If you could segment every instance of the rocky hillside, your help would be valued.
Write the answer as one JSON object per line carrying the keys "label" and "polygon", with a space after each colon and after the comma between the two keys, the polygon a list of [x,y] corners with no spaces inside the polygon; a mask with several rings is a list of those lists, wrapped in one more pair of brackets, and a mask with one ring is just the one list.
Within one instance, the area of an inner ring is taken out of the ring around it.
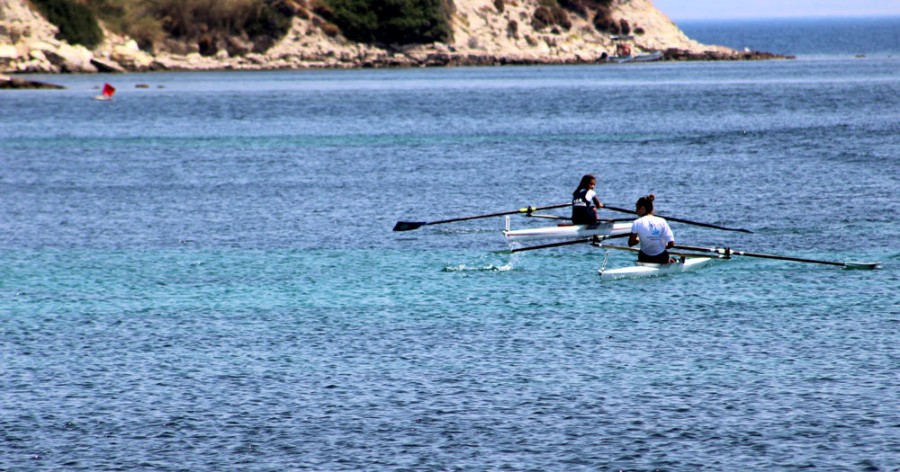
{"label": "rocky hillside", "polygon": [[648,0],[611,0],[610,17],[617,23],[625,19],[632,35],[617,35],[598,31],[590,16],[569,13],[562,19],[543,21],[538,11],[544,2],[540,0],[453,0],[450,21],[452,39],[442,44],[379,46],[349,41],[315,13],[293,16],[289,32],[278,42],[263,53],[229,54],[224,48],[210,55],[201,55],[195,44],[192,52],[177,54],[161,50],[150,53],[139,49],[136,42],[129,38],[113,34],[104,28],[104,41],[92,50],[56,39],[57,29],[31,8],[27,0],[1,0],[0,5],[0,73],[49,72],[99,72],[158,70],[207,70],[230,69],[240,70],[465,65],[594,63],[619,54],[636,54],[660,51],[665,59],[739,60],[776,57],[770,54],[738,52],[724,47],[704,45],[690,39]]}

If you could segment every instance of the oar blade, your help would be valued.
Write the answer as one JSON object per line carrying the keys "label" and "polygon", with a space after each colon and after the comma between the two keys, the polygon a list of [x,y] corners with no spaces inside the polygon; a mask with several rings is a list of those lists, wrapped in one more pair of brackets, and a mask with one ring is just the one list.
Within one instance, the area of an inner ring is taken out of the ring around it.
{"label": "oar blade", "polygon": [[873,270],[881,268],[881,264],[877,262],[845,262],[843,266],[847,269],[858,270]]}
{"label": "oar blade", "polygon": [[396,223],[392,231],[406,231],[418,229],[418,228],[427,224],[427,222],[410,222],[400,221]]}

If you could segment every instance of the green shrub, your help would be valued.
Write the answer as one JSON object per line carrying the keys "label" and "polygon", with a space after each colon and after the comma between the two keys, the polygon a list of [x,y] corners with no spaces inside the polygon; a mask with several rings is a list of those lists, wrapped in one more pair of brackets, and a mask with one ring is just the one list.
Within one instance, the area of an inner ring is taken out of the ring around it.
{"label": "green shrub", "polygon": [[162,42],[168,34],[163,30],[161,20],[149,14],[145,5],[148,0],[87,0],[87,5],[108,29],[116,33],[128,35],[135,40],[142,49],[152,49],[153,45]]}
{"label": "green shrub", "polygon": [[566,30],[569,30],[572,26],[571,20],[565,10],[560,7],[556,7],[558,8],[552,9],[554,16],[554,20],[556,24],[560,26]]}
{"label": "green shrub", "polygon": [[574,13],[583,18],[588,18],[588,8],[583,0],[559,0],[560,6],[565,9]]}
{"label": "green shrub", "polygon": [[48,21],[59,28],[58,39],[64,40],[72,44],[80,44],[90,48],[96,47],[103,39],[103,34],[92,11],[84,5],[70,0],[32,0]]}
{"label": "green shrub", "polygon": [[251,38],[255,38],[266,37],[274,39],[280,38],[284,36],[290,28],[291,24],[290,17],[286,16],[266,3],[259,3],[254,7],[244,22],[243,29],[248,33]]}
{"label": "green shrub", "polygon": [[128,22],[124,32],[137,42],[141,49],[152,50],[154,46],[163,42],[167,36],[159,20],[149,16],[140,16]]}
{"label": "green shrub", "polygon": [[600,15],[608,16],[608,13],[612,0],[552,0],[554,1],[558,1],[559,6],[564,9],[574,13],[583,18],[587,19],[592,11]]}
{"label": "green shrub", "polygon": [[612,18],[610,10],[604,8],[597,11],[593,20],[593,24],[596,30],[612,34],[620,34],[620,24]]}
{"label": "green shrub", "polygon": [[339,28],[342,33],[349,39],[370,43],[377,41],[377,31],[379,20],[375,10],[367,8],[367,2],[355,0],[328,0],[328,2],[319,2],[314,9],[315,13],[321,16]]}
{"label": "green shrub", "polygon": [[321,26],[321,29],[325,35],[331,37],[337,37],[340,33],[340,28],[332,23],[326,23]]}
{"label": "green shrub", "polygon": [[[567,30],[571,28],[572,24],[565,10],[558,5],[537,7],[532,17],[532,25],[534,29],[539,30],[548,26],[557,25]],[[555,33],[558,34],[558,29]]]}
{"label": "green shrub", "polygon": [[440,41],[446,42],[450,37],[450,29],[448,20],[450,4],[445,0],[321,0],[327,5],[315,7],[316,12],[339,27],[345,37],[351,40],[365,43],[400,44],[419,44]]}
{"label": "green shrub", "polygon": [[[286,13],[293,11],[290,5],[270,0],[90,0],[99,9],[102,4],[125,3],[128,17],[132,17],[131,21],[124,22],[123,32],[133,36],[144,47],[149,47],[168,36],[176,40],[196,44],[202,54],[211,55],[217,52],[218,44],[229,44],[228,38],[236,36],[252,41],[255,51],[264,50],[286,34],[291,24],[291,18]],[[155,31],[154,25],[159,26],[159,31]]]}
{"label": "green shrub", "polygon": [[507,27],[507,36],[511,38],[518,39],[518,22],[515,20],[509,20]]}
{"label": "green shrub", "polygon": [[107,26],[118,32],[122,32],[121,28],[125,22],[131,8],[129,0],[87,0],[86,4],[98,19],[102,20]]}
{"label": "green shrub", "polygon": [[539,30],[545,27],[553,24],[554,20],[553,15],[551,11],[548,7],[543,6],[539,6],[534,12],[532,18],[532,25],[535,30]]}

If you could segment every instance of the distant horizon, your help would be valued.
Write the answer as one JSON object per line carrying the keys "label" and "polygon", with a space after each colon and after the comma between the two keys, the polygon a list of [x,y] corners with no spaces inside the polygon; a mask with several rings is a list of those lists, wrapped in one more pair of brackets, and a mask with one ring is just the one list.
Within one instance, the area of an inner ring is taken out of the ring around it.
{"label": "distant horizon", "polygon": [[750,16],[744,17],[686,17],[678,18],[669,16],[670,19],[676,23],[685,21],[694,22],[738,21],[778,21],[801,20],[848,20],[871,19],[900,19],[900,13],[896,14],[876,15],[858,15],[852,16],[844,15],[840,16],[832,15],[806,16],[784,16],[754,17]]}
{"label": "distant horizon", "polygon": [[651,0],[654,6],[674,21],[697,20],[740,20],[759,19],[763,20],[782,19],[826,18],[830,19],[849,18],[885,17],[900,16],[900,1],[892,0],[857,0],[851,4],[843,0],[793,0],[789,2],[782,0]]}

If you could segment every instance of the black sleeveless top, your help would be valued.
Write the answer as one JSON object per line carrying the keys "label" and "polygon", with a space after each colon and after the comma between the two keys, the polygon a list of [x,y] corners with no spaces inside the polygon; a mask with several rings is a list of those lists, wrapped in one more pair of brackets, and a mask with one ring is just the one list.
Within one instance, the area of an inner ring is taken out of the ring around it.
{"label": "black sleeveless top", "polygon": [[595,208],[593,202],[587,199],[586,195],[589,189],[585,188],[577,189],[573,194],[572,209],[572,224],[595,224],[597,221]]}

